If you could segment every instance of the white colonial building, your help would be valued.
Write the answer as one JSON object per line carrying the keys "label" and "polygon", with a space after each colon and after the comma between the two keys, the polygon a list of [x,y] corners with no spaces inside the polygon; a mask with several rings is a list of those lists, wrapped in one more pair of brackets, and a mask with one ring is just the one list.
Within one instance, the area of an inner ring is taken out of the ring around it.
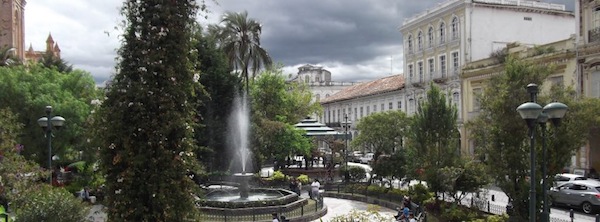
{"label": "white colonial building", "polygon": [[[357,84],[356,82],[338,82],[332,81],[331,74],[332,73],[320,66],[316,66],[307,64],[302,66],[298,68],[298,72],[296,76],[291,76],[289,81],[293,81],[305,83],[310,89],[313,95],[314,102],[319,102],[323,99],[333,95],[347,87]],[[322,116],[317,118],[318,122],[323,122]]]}
{"label": "white colonial building", "polygon": [[349,87],[329,97],[322,99],[320,103],[324,109],[321,117],[326,125],[342,131],[347,130],[343,127],[347,124],[349,133],[354,137],[358,135],[358,131],[356,129],[356,125],[362,118],[374,113],[392,110],[400,110],[405,112],[404,101],[404,79],[403,75],[394,75],[363,83],[357,84]]}
{"label": "white colonial building", "polygon": [[[460,78],[461,68],[464,64],[489,57],[492,53],[506,47],[507,43],[518,42],[525,45],[537,45],[566,39],[575,33],[575,17],[573,13],[565,10],[565,6],[538,1],[518,0],[448,0],[430,9],[405,20],[400,29],[403,37],[404,55],[404,72],[406,80],[405,99],[408,103],[407,113],[412,115],[419,101],[424,98],[428,85],[434,81],[442,90],[446,92],[451,102],[458,107],[460,132],[464,135],[464,130],[462,126],[462,91]],[[468,145],[462,140],[461,148],[465,149]]]}

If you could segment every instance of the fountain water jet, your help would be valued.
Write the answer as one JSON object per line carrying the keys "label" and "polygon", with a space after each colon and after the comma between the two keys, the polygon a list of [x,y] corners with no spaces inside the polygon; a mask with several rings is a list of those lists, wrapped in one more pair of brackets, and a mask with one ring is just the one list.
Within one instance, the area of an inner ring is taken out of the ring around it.
{"label": "fountain water jet", "polygon": [[231,142],[230,147],[234,154],[240,158],[241,164],[241,173],[236,173],[234,175],[240,184],[239,190],[241,199],[248,199],[248,181],[252,176],[252,174],[247,173],[246,168],[250,158],[250,152],[248,147],[248,143],[250,124],[250,112],[247,99],[247,95],[245,93],[240,96],[239,94],[234,98],[234,102],[232,112],[229,118],[228,127],[229,125],[229,137]]}

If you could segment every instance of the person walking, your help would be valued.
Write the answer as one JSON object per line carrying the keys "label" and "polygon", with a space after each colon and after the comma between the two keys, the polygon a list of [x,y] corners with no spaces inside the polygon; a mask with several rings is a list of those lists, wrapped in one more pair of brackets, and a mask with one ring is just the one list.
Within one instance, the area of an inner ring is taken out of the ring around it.
{"label": "person walking", "polygon": [[311,189],[312,197],[316,200],[320,199],[319,198],[319,192],[320,184],[318,180],[316,179],[315,178],[313,183],[311,183]]}

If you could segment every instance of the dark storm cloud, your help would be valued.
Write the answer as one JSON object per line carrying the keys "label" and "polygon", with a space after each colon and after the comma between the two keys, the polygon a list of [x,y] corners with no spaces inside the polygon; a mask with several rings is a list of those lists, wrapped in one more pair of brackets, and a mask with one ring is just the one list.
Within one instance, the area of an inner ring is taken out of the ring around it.
{"label": "dark storm cloud", "polygon": [[301,1],[269,1],[265,4],[259,4],[255,1],[248,1],[244,3],[237,1],[220,1],[220,7],[227,11],[240,12],[244,10],[248,11],[249,17],[256,19],[263,24],[262,44],[271,54],[274,59],[286,65],[293,65],[305,63],[320,63],[328,61],[335,61],[351,65],[367,61],[379,56],[390,56],[401,52],[392,50],[389,46],[396,45],[397,50],[402,41],[398,29],[406,16],[410,16],[420,10],[434,5],[435,1],[354,0],[342,1],[307,0]]}
{"label": "dark storm cloud", "polygon": [[[334,81],[360,81],[371,80],[388,75],[402,73],[402,37],[398,29],[404,20],[439,4],[446,0],[216,0],[217,6],[212,0],[208,0],[210,13],[200,13],[209,20],[199,19],[202,23],[217,23],[224,11],[242,12],[247,10],[249,17],[259,21],[263,27],[262,43],[271,55],[275,62],[283,63],[285,73],[296,73],[298,66],[309,63],[321,65],[332,72]],[[121,32],[117,27],[122,19],[119,13],[123,0],[85,1],[59,0],[37,0],[28,2],[26,9],[26,38],[27,48],[31,42],[35,50],[44,50],[46,37],[51,33],[60,46],[63,58],[78,68],[91,72],[99,84],[109,78],[114,73],[116,50],[120,46],[118,37]],[[566,4],[568,10],[574,10],[574,0],[545,0],[553,3]]]}

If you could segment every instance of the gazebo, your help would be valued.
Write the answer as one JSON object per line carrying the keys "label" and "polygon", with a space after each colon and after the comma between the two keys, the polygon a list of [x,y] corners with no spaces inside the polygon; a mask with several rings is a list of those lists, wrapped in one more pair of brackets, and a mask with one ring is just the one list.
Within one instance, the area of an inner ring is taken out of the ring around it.
{"label": "gazebo", "polygon": [[[328,127],[324,124],[317,121],[317,120],[310,117],[306,117],[306,118],[302,120],[298,123],[294,125],[296,128],[301,129],[306,131],[306,136],[311,137],[321,137],[332,136],[336,138],[344,139],[345,132],[340,132],[335,130],[335,129]],[[352,138],[351,134],[348,134],[349,138]]]}

